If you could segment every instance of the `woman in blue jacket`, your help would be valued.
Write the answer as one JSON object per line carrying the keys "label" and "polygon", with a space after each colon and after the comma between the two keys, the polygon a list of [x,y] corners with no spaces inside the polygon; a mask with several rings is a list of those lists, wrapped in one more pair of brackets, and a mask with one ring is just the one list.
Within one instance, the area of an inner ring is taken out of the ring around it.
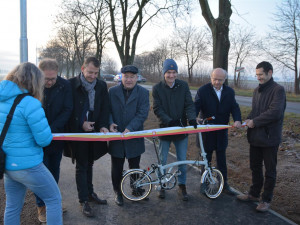
{"label": "woman in blue jacket", "polygon": [[2,147],[6,155],[6,159],[4,179],[4,184],[6,195],[6,205],[4,219],[4,225],[15,225],[20,224],[20,215],[23,205],[27,187],[36,194],[45,202],[47,213],[47,225],[53,224],[57,225],[62,224],[62,220],[61,197],[59,189],[53,177],[43,163],[43,147],[49,145],[52,139],[52,134],[43,109],[41,105],[41,100],[43,95],[44,75],[36,66],[30,63],[24,63],[19,65],[8,74],[0,84],[0,131],[2,131],[8,113],[16,97],[23,93],[28,93],[32,96],[27,96],[17,105],[9,128]]}

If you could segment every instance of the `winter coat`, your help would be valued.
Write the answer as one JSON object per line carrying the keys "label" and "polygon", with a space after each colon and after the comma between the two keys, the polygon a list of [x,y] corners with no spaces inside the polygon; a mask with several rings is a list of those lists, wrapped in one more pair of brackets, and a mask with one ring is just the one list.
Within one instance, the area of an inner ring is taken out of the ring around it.
{"label": "winter coat", "polygon": [[[149,91],[142,87],[138,85],[134,87],[129,97],[125,104],[125,99],[123,91],[123,85],[119,85],[113,87],[109,89],[110,109],[110,124],[114,123],[118,125],[117,128],[119,132],[123,132],[126,128],[132,132],[136,131],[140,131],[144,129],[143,126],[144,123],[147,118],[149,110]],[[109,153],[113,156],[119,158],[125,158],[130,159],[141,155],[145,151],[144,138],[138,138],[122,141],[109,141]]]}
{"label": "winter coat", "polygon": [[[43,148],[50,144],[52,137],[51,130],[49,126],[43,109],[39,100],[30,96],[25,96],[17,106],[3,144],[2,147],[6,155],[6,170],[21,170],[34,167],[40,164],[43,160]],[[14,101],[17,95],[29,92],[26,90],[22,90],[13,82],[6,80],[0,82],[0,131],[2,132],[7,116]]]}
{"label": "winter coat", "polygon": [[[81,83],[79,75],[69,80],[72,88],[73,102],[73,110],[70,118],[67,125],[68,132],[73,133],[83,133],[85,132],[82,128],[83,121],[82,120],[88,109],[89,100],[88,99],[88,94],[85,90]],[[97,79],[95,87],[95,101],[92,122],[95,122],[94,126],[95,132],[99,132],[100,128],[104,127],[108,128],[109,110],[109,99],[108,95],[107,86],[105,82]],[[102,141],[92,142],[85,142],[72,141],[68,142],[68,147],[64,151],[64,155],[68,157],[72,157],[73,160],[76,159],[76,152],[81,151],[85,151],[85,148],[90,147],[93,149],[93,159],[96,160],[102,156],[107,153],[108,149],[107,147],[107,143]]]}
{"label": "winter coat", "polygon": [[[69,119],[73,108],[72,93],[70,82],[58,76],[56,82],[51,88],[44,88],[44,96],[43,107],[45,111],[46,117],[50,126],[52,133],[65,133],[65,126]],[[52,141],[50,145],[43,149],[46,154],[56,150],[62,150],[64,147],[64,141]]]}
{"label": "winter coat", "polygon": [[284,113],[286,106],[286,97],[284,88],[280,85],[273,81],[273,77],[268,82],[258,87],[254,90],[252,102],[252,109],[249,115],[248,114],[248,119],[252,119],[254,123],[255,127],[253,128],[248,128],[247,132],[247,136],[249,144],[258,147],[270,147],[277,146],[281,143],[282,135],[282,129],[283,123]]}
{"label": "winter coat", "polygon": [[[169,122],[172,120],[181,120],[182,126],[187,126],[187,120],[191,120],[196,118],[195,110],[191,94],[187,82],[180,80],[176,79],[173,87],[171,88],[167,85],[165,81],[162,81],[155,85],[152,92],[153,100],[153,107],[154,113],[158,118],[160,123],[160,127],[168,127]],[[184,135],[179,135],[161,136],[160,138],[164,140],[178,140],[182,139],[188,135],[182,134]]]}
{"label": "winter coat", "polygon": [[[234,121],[241,121],[241,112],[238,104],[235,99],[235,93],[233,89],[223,84],[223,89],[221,95],[220,102],[217,96],[212,84],[209,83],[199,88],[195,97],[195,107],[197,116],[200,111],[200,117],[204,119],[213,116],[216,118],[208,123],[215,124],[219,124],[226,125],[229,123],[230,115],[231,113]],[[202,133],[204,148],[209,151],[216,150],[225,150],[228,145],[228,129],[218,130],[220,131],[206,132]]]}

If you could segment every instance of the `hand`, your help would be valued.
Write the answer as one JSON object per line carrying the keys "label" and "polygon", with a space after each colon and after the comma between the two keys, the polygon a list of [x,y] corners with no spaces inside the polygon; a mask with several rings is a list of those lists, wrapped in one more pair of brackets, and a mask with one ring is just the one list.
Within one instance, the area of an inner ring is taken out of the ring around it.
{"label": "hand", "polygon": [[197,123],[196,119],[191,119],[193,120],[189,120],[189,124],[192,126],[194,126],[194,129],[198,129],[197,128],[198,123]]}
{"label": "hand", "polygon": [[237,128],[241,128],[241,121],[235,121],[233,125],[233,127]]}
{"label": "hand", "polygon": [[180,120],[172,120],[168,123],[168,127],[181,126],[181,124]]}
{"label": "hand", "polygon": [[197,117],[196,120],[199,125],[203,123],[203,119]]}
{"label": "hand", "polygon": [[247,120],[246,124],[248,127],[249,128],[254,128],[255,126],[254,122],[252,121],[254,120]]}
{"label": "hand", "polygon": [[94,126],[95,122],[93,122],[85,121],[82,126],[83,130],[86,132],[90,132],[94,130]]}
{"label": "hand", "polygon": [[123,132],[122,134],[126,134],[126,133],[130,132],[130,130],[126,128]]}
{"label": "hand", "polygon": [[117,127],[117,126],[119,126],[114,123],[112,123],[109,128],[110,132],[118,132]]}
{"label": "hand", "polygon": [[101,129],[100,127],[100,132],[105,133],[105,134],[109,132],[109,131],[106,127],[102,127]]}

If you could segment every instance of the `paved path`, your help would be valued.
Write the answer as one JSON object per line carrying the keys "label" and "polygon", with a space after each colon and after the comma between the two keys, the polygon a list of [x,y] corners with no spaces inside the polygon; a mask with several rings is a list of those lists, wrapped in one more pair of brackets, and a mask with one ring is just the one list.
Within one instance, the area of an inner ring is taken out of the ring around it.
{"label": "paved path", "polygon": [[[109,154],[96,161],[94,168],[94,184],[95,192],[101,197],[108,199],[108,205],[91,205],[95,211],[96,217],[92,218],[88,218],[82,215],[77,198],[77,193],[75,181],[75,167],[69,158],[63,158],[61,168],[60,188],[62,193],[64,205],[67,207],[68,211],[64,216],[64,225],[94,225],[98,224],[105,225],[169,225],[220,224],[227,224],[268,225],[273,224],[280,225],[295,224],[268,212],[264,214],[255,212],[255,203],[242,203],[236,200],[235,197],[223,194],[218,198],[214,200],[209,199],[199,192],[200,183],[199,182],[200,177],[198,171],[190,167],[188,170],[187,186],[190,197],[190,201],[184,202],[177,197],[176,188],[166,192],[166,199],[162,200],[158,199],[156,191],[153,188],[149,201],[131,202],[126,200],[123,207],[117,206],[114,202],[114,195],[112,188],[110,173],[110,166],[111,164]],[[152,143],[146,142],[146,152],[142,156],[141,166],[145,168],[156,162],[155,155]],[[172,162],[173,157],[169,156]]]}

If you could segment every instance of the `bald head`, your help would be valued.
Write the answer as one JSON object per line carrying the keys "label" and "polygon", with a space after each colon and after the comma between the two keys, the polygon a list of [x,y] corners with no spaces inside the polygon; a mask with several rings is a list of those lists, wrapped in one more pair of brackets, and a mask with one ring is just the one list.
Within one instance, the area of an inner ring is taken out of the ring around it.
{"label": "bald head", "polygon": [[224,69],[220,68],[217,68],[213,70],[211,74],[211,82],[214,88],[216,88],[217,90],[221,90],[220,89],[224,83],[226,78],[227,73]]}

